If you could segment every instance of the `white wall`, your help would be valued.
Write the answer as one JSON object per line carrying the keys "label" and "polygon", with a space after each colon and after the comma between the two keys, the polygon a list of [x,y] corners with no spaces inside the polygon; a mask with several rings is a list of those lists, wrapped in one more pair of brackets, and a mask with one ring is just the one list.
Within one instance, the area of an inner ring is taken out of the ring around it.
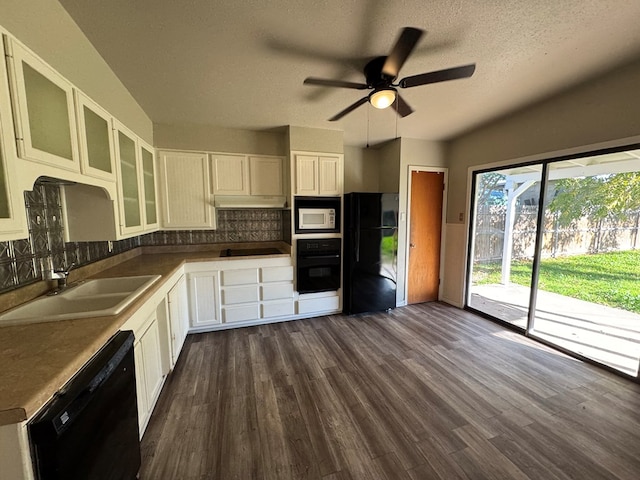
{"label": "white wall", "polygon": [[[600,148],[628,145],[640,141],[640,96],[637,91],[640,84],[640,59],[518,112],[455,139],[448,145],[449,187],[447,220],[448,226],[464,224],[464,229],[453,227],[457,234],[466,236],[469,209],[470,169],[491,164],[503,164],[552,158],[562,155],[591,151]],[[445,266],[449,279],[458,279],[456,284],[447,285],[448,296],[457,304],[462,304],[463,298],[466,242],[455,242],[456,252],[451,251]]]}
{"label": "white wall", "polygon": [[21,42],[32,50],[65,77],[147,142],[153,144],[153,130],[151,121],[142,109],[57,0],[0,0],[0,24]]}

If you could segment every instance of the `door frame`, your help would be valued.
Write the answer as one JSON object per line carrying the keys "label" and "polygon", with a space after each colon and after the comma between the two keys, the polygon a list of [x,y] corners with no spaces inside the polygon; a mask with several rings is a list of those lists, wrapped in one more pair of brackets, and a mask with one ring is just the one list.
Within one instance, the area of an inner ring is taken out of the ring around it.
{"label": "door frame", "polygon": [[410,249],[409,247],[411,235],[411,208],[412,172],[419,172],[444,173],[443,183],[444,185],[443,192],[443,197],[441,217],[440,259],[440,268],[439,274],[440,282],[438,288],[438,301],[442,300],[442,295],[444,283],[444,276],[446,240],[446,218],[447,204],[448,182],[448,168],[444,167],[438,167],[414,165],[408,165],[407,187],[407,208],[406,233],[404,249],[405,249],[404,282],[404,292],[405,304],[408,304],[408,295],[409,263]]}

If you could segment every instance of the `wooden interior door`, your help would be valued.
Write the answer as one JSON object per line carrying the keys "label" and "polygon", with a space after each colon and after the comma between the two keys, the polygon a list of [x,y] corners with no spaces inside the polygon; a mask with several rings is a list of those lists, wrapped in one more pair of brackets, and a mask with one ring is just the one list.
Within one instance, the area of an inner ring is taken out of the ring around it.
{"label": "wooden interior door", "polygon": [[439,282],[443,201],[444,183],[444,172],[411,171],[409,260],[408,274],[407,299],[409,304],[438,300]]}

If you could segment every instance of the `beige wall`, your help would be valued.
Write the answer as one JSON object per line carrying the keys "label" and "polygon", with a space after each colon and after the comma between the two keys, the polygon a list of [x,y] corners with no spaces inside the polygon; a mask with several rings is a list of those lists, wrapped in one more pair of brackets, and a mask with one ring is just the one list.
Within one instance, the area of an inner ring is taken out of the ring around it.
{"label": "beige wall", "polygon": [[289,148],[293,151],[304,151],[334,153],[344,153],[343,132],[336,130],[331,130],[303,127],[289,126]]}
{"label": "beige wall", "polygon": [[405,290],[406,286],[405,278],[406,274],[407,252],[408,219],[407,215],[409,194],[408,187],[408,174],[411,166],[421,166],[441,168],[446,167],[445,149],[443,143],[408,138],[404,138],[397,142],[397,147],[399,152],[396,170],[397,180],[395,180],[399,194],[399,201],[400,223],[398,231],[398,280],[397,301],[398,305],[406,304]]}
{"label": "beige wall", "polygon": [[153,126],[155,145],[158,148],[223,152],[271,155],[286,155],[288,150],[286,128],[272,131],[257,131],[201,125],[171,125],[155,123]]}
{"label": "beige wall", "polygon": [[465,221],[468,213],[466,198],[468,167],[473,166],[520,159],[533,156],[548,158],[564,153],[568,149],[579,151],[590,151],[590,146],[608,142],[616,142],[629,137],[640,135],[640,60],[558,95],[458,138],[451,142],[448,154],[450,173],[450,186],[448,202],[448,222],[460,224],[459,215],[463,213]]}
{"label": "beige wall", "polygon": [[153,131],[152,122],[57,0],[0,0],[0,24],[21,42],[32,50],[65,77],[147,142],[153,144]]}
{"label": "beige wall", "polygon": [[446,279],[445,290],[445,300],[459,306],[464,305],[464,276],[468,229],[470,168],[482,166],[548,159],[562,155],[587,152],[600,148],[627,145],[640,142],[640,95],[637,90],[640,85],[640,59],[578,86],[455,139],[448,146],[449,188],[446,230],[463,237],[447,243],[448,252],[445,258]]}
{"label": "beige wall", "polygon": [[394,139],[377,148],[378,152],[379,166],[379,191],[388,193],[399,192],[401,157],[401,139]]}
{"label": "beige wall", "polygon": [[370,148],[350,147],[345,145],[344,150],[344,192],[375,192],[379,191],[379,178],[380,170],[379,165],[378,150]]}

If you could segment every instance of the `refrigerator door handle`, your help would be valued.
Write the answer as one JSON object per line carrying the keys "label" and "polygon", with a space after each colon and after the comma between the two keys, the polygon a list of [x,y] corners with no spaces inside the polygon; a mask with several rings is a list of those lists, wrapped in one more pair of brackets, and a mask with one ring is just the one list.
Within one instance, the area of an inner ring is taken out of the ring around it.
{"label": "refrigerator door handle", "polygon": [[359,259],[360,251],[360,233],[359,229],[356,229],[351,232],[353,244],[354,244],[354,252],[355,262],[357,263],[361,260]]}
{"label": "refrigerator door handle", "polygon": [[355,261],[358,262],[360,261],[360,202],[360,198],[356,194],[355,201],[353,206],[356,210],[354,216],[356,220],[355,229],[355,237],[354,241],[355,245]]}

